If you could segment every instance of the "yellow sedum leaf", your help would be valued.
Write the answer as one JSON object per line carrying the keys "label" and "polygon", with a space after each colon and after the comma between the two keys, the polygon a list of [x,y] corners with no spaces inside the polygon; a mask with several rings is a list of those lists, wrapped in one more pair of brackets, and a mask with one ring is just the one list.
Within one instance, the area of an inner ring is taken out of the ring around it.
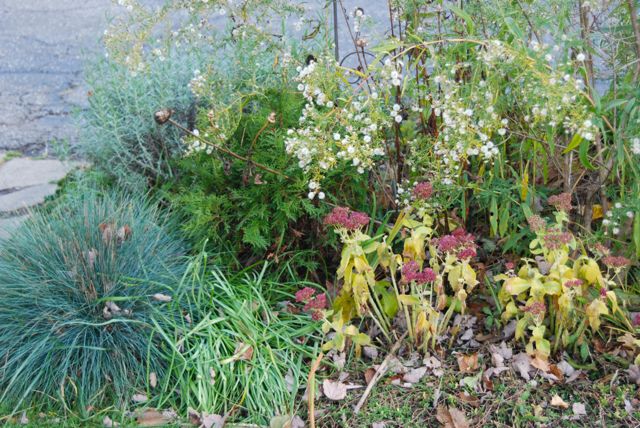
{"label": "yellow sedum leaf", "polygon": [[597,331],[599,328],[601,323],[600,318],[601,315],[608,315],[609,311],[606,304],[600,299],[596,298],[588,305],[585,312],[588,318],[588,322],[593,331]]}

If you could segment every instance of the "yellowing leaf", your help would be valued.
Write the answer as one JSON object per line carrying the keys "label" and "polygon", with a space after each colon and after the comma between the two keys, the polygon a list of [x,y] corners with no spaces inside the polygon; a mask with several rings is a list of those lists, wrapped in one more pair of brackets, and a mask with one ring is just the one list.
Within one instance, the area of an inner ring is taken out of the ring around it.
{"label": "yellowing leaf", "polygon": [[594,331],[598,330],[601,322],[599,317],[602,315],[606,315],[609,313],[608,309],[606,305],[603,301],[597,298],[591,302],[586,309],[586,313],[588,318],[588,322],[590,326]]}
{"label": "yellowing leaf", "polygon": [[398,299],[403,305],[411,306],[416,305],[420,305],[420,300],[418,297],[411,295],[400,295],[399,294]]}
{"label": "yellowing leaf", "polygon": [[592,220],[596,220],[600,219],[604,217],[603,207],[599,204],[594,204],[592,208]]}
{"label": "yellowing leaf", "polygon": [[510,294],[516,296],[527,290],[531,287],[531,280],[523,279],[519,277],[512,277],[507,280],[504,285],[506,291]]}

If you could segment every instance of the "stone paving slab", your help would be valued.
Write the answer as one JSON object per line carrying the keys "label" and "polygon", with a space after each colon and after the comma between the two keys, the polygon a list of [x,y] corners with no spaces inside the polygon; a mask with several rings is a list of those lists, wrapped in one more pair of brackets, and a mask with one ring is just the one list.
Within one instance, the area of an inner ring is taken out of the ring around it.
{"label": "stone paving slab", "polygon": [[28,158],[14,158],[0,165],[0,192],[11,189],[19,189],[37,185],[46,184],[59,181],[65,177],[72,170],[80,164],[76,162],[64,162],[53,159],[36,160]]}
{"label": "stone paving slab", "polygon": [[9,213],[28,208],[43,203],[47,196],[53,195],[57,189],[57,184],[40,184],[42,185],[33,186],[0,196],[0,213]]}

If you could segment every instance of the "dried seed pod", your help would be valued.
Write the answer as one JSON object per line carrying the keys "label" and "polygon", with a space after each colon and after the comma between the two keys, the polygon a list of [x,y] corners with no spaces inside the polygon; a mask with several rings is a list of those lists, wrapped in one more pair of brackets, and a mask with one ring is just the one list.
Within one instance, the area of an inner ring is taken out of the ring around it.
{"label": "dried seed pod", "polygon": [[166,108],[155,112],[154,116],[154,120],[155,120],[157,124],[162,125],[166,123],[171,117],[173,113],[173,110]]}

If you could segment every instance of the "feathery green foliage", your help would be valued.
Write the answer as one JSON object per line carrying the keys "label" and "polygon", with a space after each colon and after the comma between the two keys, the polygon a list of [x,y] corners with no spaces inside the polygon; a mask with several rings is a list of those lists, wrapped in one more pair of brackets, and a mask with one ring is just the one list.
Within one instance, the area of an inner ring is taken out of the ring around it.
{"label": "feathery green foliage", "polygon": [[134,388],[144,382],[147,366],[159,373],[163,372],[157,348],[147,349],[151,339],[150,318],[153,307],[161,304],[152,297],[157,293],[170,294],[169,289],[183,271],[183,244],[170,234],[165,215],[145,198],[114,194],[100,195],[92,191],[69,195],[49,212],[35,213],[0,249],[0,402],[19,408],[37,401],[41,403],[54,401],[67,407],[82,409],[91,404],[104,403],[104,399],[119,401],[134,393]]}
{"label": "feathery green foliage", "polygon": [[159,402],[155,404],[162,408],[168,405],[183,412],[190,408],[208,413],[226,414],[232,410],[232,419],[242,419],[261,424],[267,423],[274,415],[295,413],[297,404],[294,398],[306,380],[308,366],[304,359],[313,357],[318,343],[319,325],[308,316],[291,312],[286,302],[294,299],[292,293],[301,283],[282,283],[264,276],[266,269],[254,274],[243,272],[228,277],[208,266],[206,252],[193,259],[183,281],[177,289],[170,306],[175,312],[160,311],[156,327],[164,342],[162,349],[168,362],[168,376],[158,378],[160,392],[154,390]]}
{"label": "feathery green foliage", "polygon": [[[269,253],[279,254],[285,251],[317,248],[321,246],[317,238],[321,231],[318,227],[318,220],[330,210],[325,203],[314,203],[306,197],[308,190],[299,168],[290,159],[283,155],[286,130],[297,122],[303,103],[301,95],[290,91],[272,89],[248,99],[241,110],[236,131],[225,143],[226,148],[276,170],[284,172],[289,179],[267,172],[248,163],[214,151],[209,155],[202,151],[190,155],[178,161],[175,169],[178,180],[166,181],[163,194],[183,217],[182,229],[198,248],[207,240],[212,248],[228,250],[235,256],[263,258]],[[366,177],[342,174],[342,170],[333,173],[335,194],[352,203],[366,200]],[[297,257],[298,263],[310,269],[317,269],[317,262],[310,257]],[[206,128],[206,111],[199,119],[200,129]],[[269,121],[270,114],[274,119],[274,124]]]}

